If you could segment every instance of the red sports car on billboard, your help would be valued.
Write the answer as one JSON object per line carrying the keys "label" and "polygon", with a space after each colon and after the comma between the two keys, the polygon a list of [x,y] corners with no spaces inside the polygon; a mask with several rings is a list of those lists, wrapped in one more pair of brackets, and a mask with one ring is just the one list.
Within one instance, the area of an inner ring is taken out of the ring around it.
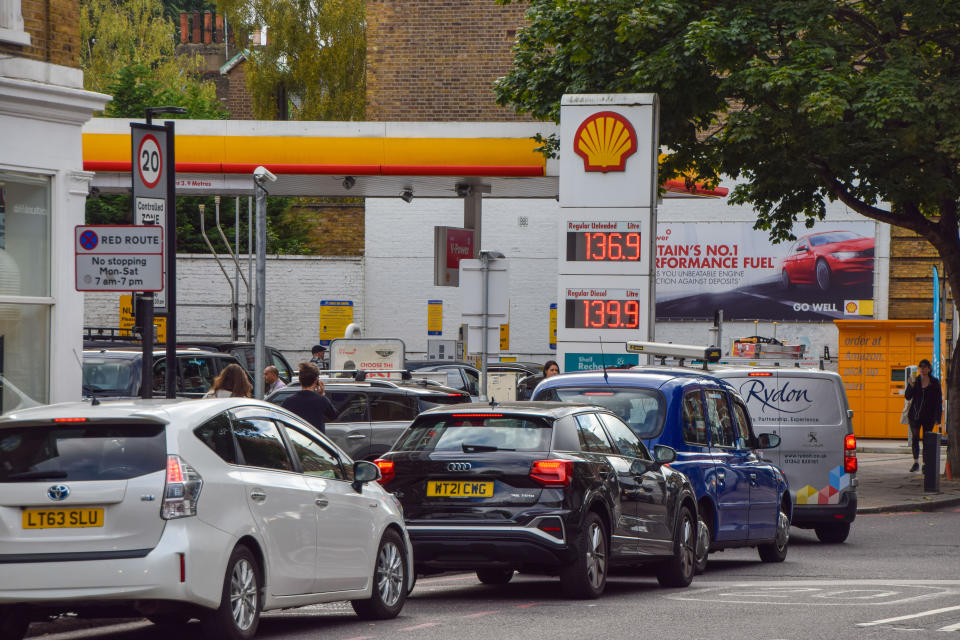
{"label": "red sports car on billboard", "polygon": [[864,284],[872,282],[873,275],[875,242],[873,238],[865,237],[849,231],[840,231],[818,232],[801,237],[792,245],[781,263],[780,283],[784,289],[789,289],[795,284],[814,284],[822,291],[827,291],[835,284]]}

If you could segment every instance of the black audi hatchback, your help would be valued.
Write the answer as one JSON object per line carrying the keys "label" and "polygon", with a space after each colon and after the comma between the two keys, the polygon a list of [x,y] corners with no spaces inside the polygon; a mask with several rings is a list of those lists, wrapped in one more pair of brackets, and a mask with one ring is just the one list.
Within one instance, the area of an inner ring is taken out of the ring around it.
{"label": "black audi hatchback", "polygon": [[694,575],[697,512],[693,489],[685,476],[669,467],[676,454],[669,446],[657,446],[653,455],[622,420],[604,408],[577,404],[517,402],[487,405],[462,405],[432,409],[421,414],[396,442],[393,449],[376,461],[382,472],[381,482],[401,500],[418,570],[421,575],[450,570],[474,570],[482,583],[505,584],[517,572],[559,575],[566,595],[594,599],[603,592],[611,565],[654,565],[661,586],[686,587]]}

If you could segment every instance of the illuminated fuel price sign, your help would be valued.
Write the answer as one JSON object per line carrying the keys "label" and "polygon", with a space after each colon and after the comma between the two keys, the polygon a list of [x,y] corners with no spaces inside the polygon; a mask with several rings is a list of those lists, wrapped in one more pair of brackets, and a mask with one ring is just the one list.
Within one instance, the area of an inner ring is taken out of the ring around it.
{"label": "illuminated fuel price sign", "polygon": [[605,211],[604,220],[567,219],[562,227],[561,242],[561,273],[578,274],[627,274],[644,275],[649,271],[651,237],[649,229],[649,212],[637,209],[614,209]]}
{"label": "illuminated fuel price sign", "polygon": [[[640,231],[616,231],[567,231],[566,248],[567,260],[573,262],[591,261],[608,262],[635,262],[640,260],[643,254],[641,243],[642,237]],[[616,225],[625,223],[604,223]]]}
{"label": "illuminated fuel price sign", "polygon": [[609,276],[605,279],[610,286],[596,286],[596,276],[568,276],[562,278],[564,285],[561,290],[562,322],[558,329],[570,339],[576,340],[604,338],[619,341],[630,339],[635,335],[645,335],[649,322],[649,305],[646,291],[636,277]]}

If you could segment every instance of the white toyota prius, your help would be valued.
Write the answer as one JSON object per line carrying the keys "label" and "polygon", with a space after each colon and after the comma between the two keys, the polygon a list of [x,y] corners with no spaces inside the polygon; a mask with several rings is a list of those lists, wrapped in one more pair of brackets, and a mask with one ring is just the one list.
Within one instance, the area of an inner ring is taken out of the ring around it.
{"label": "white toyota prius", "polygon": [[160,625],[178,625],[198,617],[208,637],[245,640],[255,636],[261,611],[349,599],[360,617],[382,619],[398,615],[413,584],[412,551],[398,501],[378,485],[379,469],[370,462],[355,462],[311,426],[275,405],[242,398],[178,401],[79,402],[26,409],[0,417],[0,639],[21,640],[31,620],[66,612],[115,612],[116,616],[143,615]]}

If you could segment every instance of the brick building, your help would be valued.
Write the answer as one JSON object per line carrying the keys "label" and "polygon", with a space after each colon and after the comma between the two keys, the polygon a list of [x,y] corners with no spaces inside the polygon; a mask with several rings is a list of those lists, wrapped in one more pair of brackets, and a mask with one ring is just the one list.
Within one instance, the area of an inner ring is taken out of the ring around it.
{"label": "brick building", "polygon": [[530,119],[496,104],[491,86],[495,79],[507,73],[511,64],[511,49],[526,9],[525,2],[499,6],[492,0],[367,0],[367,119],[378,121],[513,121]]}
{"label": "brick building", "polygon": [[83,223],[85,200],[93,174],[82,171],[81,127],[94,113],[104,108],[110,97],[83,90],[83,75],[79,67],[80,41],[77,0],[0,0],[0,207],[0,373],[10,384],[0,383],[0,413],[15,408],[22,400],[13,387],[38,402],[57,402],[79,398],[80,365],[75,355],[81,348],[83,296],[75,290],[74,271],[61,261],[75,244],[74,227]]}

